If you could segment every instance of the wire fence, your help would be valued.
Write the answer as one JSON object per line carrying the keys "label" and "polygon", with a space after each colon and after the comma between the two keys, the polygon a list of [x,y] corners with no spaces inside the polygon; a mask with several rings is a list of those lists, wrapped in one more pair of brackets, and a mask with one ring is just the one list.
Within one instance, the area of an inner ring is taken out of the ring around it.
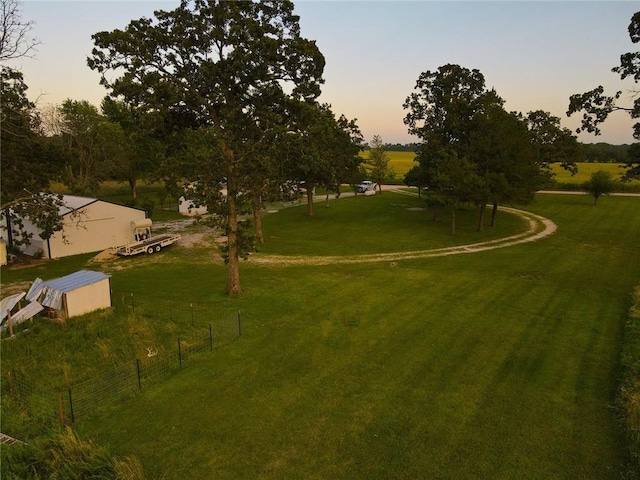
{"label": "wire fence", "polygon": [[44,389],[28,379],[26,375],[18,371],[8,371],[3,374],[3,397],[7,394],[12,402],[18,402],[26,409],[44,408],[54,410],[63,425],[75,422],[79,418],[117,401],[139,393],[153,383],[165,378],[196,360],[199,355],[210,352],[238,338],[242,333],[242,320],[240,312],[231,312],[218,307],[193,304],[183,305],[148,299],[143,301],[130,293],[113,302],[113,310],[121,312],[135,312],[147,318],[155,318],[173,321],[180,325],[189,325],[188,332],[182,337],[177,338],[173,347],[161,346],[147,348],[147,354],[138,358],[133,358],[120,367],[113,367],[92,378],[63,387]]}

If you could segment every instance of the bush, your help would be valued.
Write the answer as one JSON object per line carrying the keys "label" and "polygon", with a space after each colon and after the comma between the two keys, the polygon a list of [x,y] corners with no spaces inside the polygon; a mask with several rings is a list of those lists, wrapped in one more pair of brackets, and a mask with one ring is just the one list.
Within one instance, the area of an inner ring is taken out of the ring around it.
{"label": "bush", "polygon": [[2,459],[2,478],[8,480],[45,479],[81,479],[90,478],[95,479],[140,480],[144,478],[140,462],[134,457],[126,457],[122,459],[111,457],[107,449],[89,441],[81,441],[69,426],[64,431],[47,438],[43,438],[25,443],[19,443],[4,446],[1,451]]}

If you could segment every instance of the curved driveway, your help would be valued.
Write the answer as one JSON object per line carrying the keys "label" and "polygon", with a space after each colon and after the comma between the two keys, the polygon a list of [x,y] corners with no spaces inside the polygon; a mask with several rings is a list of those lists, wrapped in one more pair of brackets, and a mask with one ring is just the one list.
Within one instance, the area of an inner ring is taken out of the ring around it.
{"label": "curved driveway", "polygon": [[[508,237],[465,245],[425,250],[402,252],[340,256],[292,256],[270,255],[253,255],[250,259],[251,263],[270,265],[326,265],[339,263],[348,264],[424,258],[479,252],[535,241],[553,234],[557,229],[557,225],[552,221],[544,217],[518,209],[506,207],[499,207],[499,210],[508,212],[518,215],[527,223],[526,231]],[[397,189],[388,189],[393,192],[409,195],[417,195]]]}

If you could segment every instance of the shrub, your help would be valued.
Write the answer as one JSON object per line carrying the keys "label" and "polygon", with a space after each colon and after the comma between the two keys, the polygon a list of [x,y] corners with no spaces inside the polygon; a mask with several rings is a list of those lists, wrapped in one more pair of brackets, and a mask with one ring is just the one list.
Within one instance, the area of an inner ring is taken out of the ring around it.
{"label": "shrub", "polygon": [[18,443],[2,447],[2,478],[9,480],[42,479],[46,478],[55,479],[82,479],[86,478],[124,480],[140,480],[144,478],[140,462],[134,457],[125,457],[124,459],[112,458],[106,448],[98,445],[91,441],[81,441],[69,426],[63,431],[51,437],[38,439],[27,443]]}

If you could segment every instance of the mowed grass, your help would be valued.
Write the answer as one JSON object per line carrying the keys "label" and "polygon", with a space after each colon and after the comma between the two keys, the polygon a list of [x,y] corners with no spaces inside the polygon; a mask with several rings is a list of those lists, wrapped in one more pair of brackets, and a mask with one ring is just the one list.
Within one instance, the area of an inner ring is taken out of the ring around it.
{"label": "mowed grass", "polygon": [[[334,201],[316,203],[314,217],[307,216],[305,208],[289,208],[281,210],[275,214],[265,213],[264,234],[267,242],[260,247],[260,253],[287,255],[352,255],[424,250],[479,242],[512,235],[524,229],[523,221],[515,215],[499,213],[497,220],[498,228],[486,227],[482,233],[477,231],[477,207],[465,207],[457,211],[457,235],[450,236],[450,212],[442,212],[434,222],[433,210],[427,208],[425,201],[417,196],[401,195],[386,191],[372,196],[347,197]],[[487,226],[490,220],[487,214]]]}
{"label": "mowed grass", "polygon": [[[556,221],[558,233],[541,241],[487,252],[428,259],[348,265],[290,267],[242,265],[243,299],[224,299],[225,267],[201,262],[162,265],[150,275],[140,268],[113,272],[113,285],[147,279],[145,288],[171,294],[174,286],[206,301],[226,302],[243,311],[243,335],[237,342],[196,362],[169,380],[74,426],[82,435],[111,446],[115,454],[139,456],[149,478],[373,479],[388,478],[469,479],[619,479],[627,459],[614,405],[622,330],[632,288],[639,280],[640,201],[636,198],[608,197],[595,206],[587,196],[539,195],[527,209]],[[327,242],[341,242],[336,230],[310,226],[297,232],[301,244],[323,234]],[[277,219],[277,215],[265,217],[265,227]],[[290,229],[299,221],[292,216]],[[287,236],[285,222],[280,235]]]}

